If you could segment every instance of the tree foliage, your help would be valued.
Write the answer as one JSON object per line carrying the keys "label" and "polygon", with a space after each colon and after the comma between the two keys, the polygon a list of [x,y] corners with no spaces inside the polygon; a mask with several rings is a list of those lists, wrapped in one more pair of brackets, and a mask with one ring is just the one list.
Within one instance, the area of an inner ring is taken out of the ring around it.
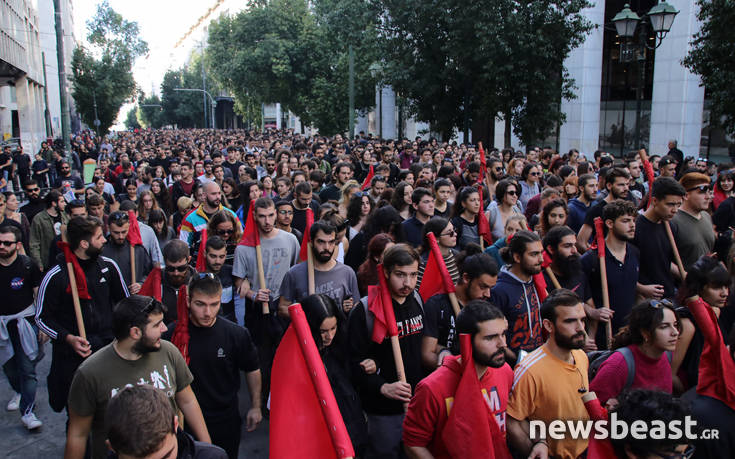
{"label": "tree foliage", "polygon": [[[206,65],[206,60],[200,55],[193,55],[189,64],[179,69],[166,71],[161,86],[161,101],[162,109],[159,120],[162,125],[175,125],[181,128],[204,128],[204,99],[205,95],[201,92],[178,91],[174,89],[203,89],[202,65]],[[212,76],[212,71],[206,71],[206,91],[214,98],[219,94],[220,87]],[[211,126],[211,100],[206,95],[207,127]]]}
{"label": "tree foliage", "polygon": [[160,98],[156,94],[148,97],[139,97],[138,117],[142,126],[146,128],[151,128],[158,129],[165,125]]}
{"label": "tree foliage", "polygon": [[87,23],[89,47],[79,46],[74,49],[72,60],[72,94],[77,108],[84,122],[90,126],[94,126],[95,114],[95,102],[100,125],[99,129],[101,133],[107,132],[114,122],[120,109],[124,103],[132,99],[135,94],[135,83],[132,73],[132,66],[136,58],[146,53],[148,49],[147,45],[140,37],[137,23],[128,21],[114,11],[105,0],[97,6],[96,15]]}
{"label": "tree foliage", "polygon": [[137,114],[138,109],[137,106],[130,109],[127,113],[126,118],[124,122],[126,129],[131,130],[140,128],[141,126],[140,122],[138,121]]}
{"label": "tree foliage", "polygon": [[694,35],[688,56],[683,60],[683,64],[694,73],[700,76],[712,103],[712,114],[711,119],[718,122],[730,136],[735,136],[735,36],[732,32],[732,25],[735,21],[735,2],[728,0],[698,0],[698,18],[702,24],[701,30]]}

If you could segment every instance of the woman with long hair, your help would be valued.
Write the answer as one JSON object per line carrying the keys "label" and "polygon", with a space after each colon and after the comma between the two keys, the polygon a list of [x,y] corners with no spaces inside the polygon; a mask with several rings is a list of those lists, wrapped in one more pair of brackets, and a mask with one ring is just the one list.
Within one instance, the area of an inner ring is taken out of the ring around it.
{"label": "woman with long hair", "polygon": [[138,200],[137,187],[138,187],[136,179],[130,178],[125,181],[125,187],[124,185],[125,192],[118,195],[117,201],[121,203],[128,199],[136,204]]}
{"label": "woman with long hair", "polygon": [[262,196],[273,198],[276,196],[275,188],[273,178],[265,174],[260,180],[262,191],[263,189]]}
{"label": "woman with long hair", "polygon": [[452,223],[447,219],[440,217],[433,217],[424,225],[422,237],[421,260],[417,282],[417,287],[419,287],[423,276],[426,264],[430,254],[430,244],[427,236],[430,233],[434,234],[436,240],[446,267],[455,285],[459,283],[460,279],[456,258],[457,253],[454,248],[457,244],[457,234]]}
{"label": "woman with long hair", "polygon": [[166,215],[170,215],[173,210],[173,204],[167,187],[162,179],[156,178],[151,183],[151,187],[150,191],[154,193],[153,194],[158,204],[159,208],[163,210]]}
{"label": "woman with long hair", "polygon": [[[630,314],[629,325],[621,329],[615,337],[613,348],[617,350],[604,361],[590,384],[590,390],[594,391],[602,404],[617,405],[617,398],[624,390],[638,388],[659,390],[668,393],[672,393],[671,354],[676,348],[680,332],[679,318],[672,303],[667,300],[647,300],[633,307]],[[635,372],[631,385],[626,385],[629,377],[627,361],[633,359]]]}
{"label": "woman with long hair", "polygon": [[360,186],[357,181],[353,180],[349,180],[342,186],[341,190],[341,195],[340,199],[338,203],[338,208],[340,215],[344,218],[348,218],[347,213],[347,208],[354,192],[360,191]]}
{"label": "woman with long hair", "polygon": [[506,265],[500,254],[500,250],[507,246],[507,240],[511,237],[518,231],[525,230],[528,226],[527,220],[523,214],[518,213],[510,216],[505,222],[504,233],[503,237],[496,239],[492,245],[485,249],[485,253],[486,253],[493,257],[499,267]]}
{"label": "woman with long hair", "polygon": [[338,406],[357,456],[361,456],[365,449],[367,442],[367,427],[360,400],[351,381],[350,363],[348,354],[347,325],[347,321],[343,312],[333,299],[323,294],[314,294],[306,297],[300,302],[313,338],[323,363]]}
{"label": "woman with long hair", "polygon": [[6,205],[5,210],[5,217],[18,223],[21,225],[23,238],[27,241],[30,231],[30,223],[25,213],[20,212],[18,211],[20,202],[14,192],[4,192]]}
{"label": "woman with long hair", "polygon": [[507,167],[508,175],[512,178],[518,180],[522,180],[522,174],[524,167],[525,163],[525,159],[521,157],[514,157],[510,162]]}
{"label": "woman with long hair", "polygon": [[524,166],[521,176],[522,180],[520,181],[521,191],[519,198],[519,201],[522,207],[522,210],[525,210],[529,200],[541,192],[540,181],[543,173],[540,167],[537,164],[529,163]]}
{"label": "woman with long hair", "polygon": [[546,204],[542,210],[539,223],[539,235],[543,237],[552,227],[565,225],[568,215],[567,205],[563,199],[554,199]]}
{"label": "woman with long hair", "polygon": [[150,212],[154,209],[160,209],[157,201],[152,191],[150,190],[146,190],[140,193],[137,207],[138,209],[138,220],[142,222],[147,223]]}
{"label": "woman with long hair", "polygon": [[237,211],[242,204],[242,199],[239,188],[233,178],[228,177],[223,180],[222,187],[222,193],[226,200],[228,208],[233,211]]}
{"label": "woman with long hair", "polygon": [[466,186],[459,191],[454,206],[453,217],[451,221],[457,234],[457,244],[456,248],[461,251],[470,243],[474,243],[479,245],[480,241],[477,225],[477,220],[481,204],[478,190],[473,186]]}
{"label": "woman with long hair", "polygon": [[403,220],[406,220],[411,217],[412,202],[411,198],[413,191],[413,186],[406,181],[402,181],[396,185],[391,201],[391,205],[396,209]]}
{"label": "woman with long hair", "polygon": [[249,210],[250,203],[261,197],[262,191],[261,193],[259,182],[251,180],[240,184],[239,187],[239,194],[242,200],[241,206],[235,211],[243,223],[246,220]]}
{"label": "woman with long hair", "polygon": [[225,210],[220,210],[211,217],[207,225],[208,235],[214,236],[218,236],[225,241],[227,249],[225,263],[232,266],[234,259],[234,252],[242,236],[241,224],[235,216]]}
{"label": "woman with long hair", "polygon": [[562,194],[563,199],[568,203],[572,199],[576,198],[578,194],[578,178],[575,173],[575,175],[571,175],[564,179]]}
{"label": "woman with long hair", "polygon": [[347,219],[349,223],[349,233],[348,237],[350,241],[361,230],[374,208],[374,202],[367,192],[357,191],[353,194],[347,209]]}
{"label": "woman with long hair", "polygon": [[276,174],[275,179],[277,179],[280,177],[284,177],[291,178],[291,172],[288,160],[283,160],[278,162],[275,170]]}
{"label": "woman with long hair", "polygon": [[176,233],[167,223],[167,219],[162,209],[152,209],[149,215],[147,223],[153,230],[158,240],[161,249],[171,240],[176,238]]}
{"label": "woman with long hair", "polygon": [[358,269],[356,274],[357,278],[359,291],[361,296],[366,296],[368,291],[369,286],[378,284],[377,269],[377,265],[382,262],[382,255],[388,248],[394,244],[394,240],[391,235],[384,233],[379,233],[372,237],[368,245],[368,256]]}
{"label": "woman with long hair", "polygon": [[718,174],[714,188],[714,193],[712,202],[713,210],[716,210],[721,203],[727,198],[735,195],[735,174],[729,170],[727,170]]}
{"label": "woman with long hair", "polygon": [[486,212],[488,217],[493,240],[496,240],[504,236],[505,223],[511,216],[515,215],[522,214],[520,206],[518,204],[518,200],[520,192],[520,188],[515,180],[511,178],[504,178],[496,185],[495,194],[495,198],[488,206]]}
{"label": "woman with long hair", "polygon": [[367,244],[377,233],[387,233],[391,235],[396,243],[405,241],[401,218],[396,209],[391,206],[385,206],[375,210],[368,218],[366,223],[362,229],[350,242],[350,246],[345,259],[345,264],[349,266],[356,271],[365,260],[367,255]]}
{"label": "woman with long hair", "polygon": [[[706,309],[712,313],[716,318],[723,335],[729,333],[733,325],[733,313],[725,314],[721,312],[731,310],[727,305],[732,279],[725,266],[713,257],[703,256],[688,270],[684,283],[680,288],[678,294],[679,302],[683,305],[698,299],[704,302]],[[674,387],[676,393],[682,393],[689,388],[697,386],[700,374],[700,360],[704,347],[704,337],[699,326],[687,308],[680,308],[682,329],[681,336],[672,360],[672,368],[674,376]]]}

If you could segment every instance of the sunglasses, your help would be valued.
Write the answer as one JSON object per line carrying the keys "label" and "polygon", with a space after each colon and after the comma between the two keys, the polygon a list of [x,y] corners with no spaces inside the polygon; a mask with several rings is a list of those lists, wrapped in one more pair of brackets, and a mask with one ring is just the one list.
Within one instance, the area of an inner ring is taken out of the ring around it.
{"label": "sunglasses", "polygon": [[0,241],[0,245],[7,247],[10,247],[17,244],[19,242],[15,241]]}
{"label": "sunglasses", "polygon": [[139,313],[146,314],[147,314],[154,310],[157,303],[160,304],[154,297],[150,297],[150,299],[144,307],[140,309]]}
{"label": "sunglasses", "polygon": [[40,190],[40,188],[36,187],[37,188],[32,188],[26,189],[26,192],[29,193],[39,192]]}
{"label": "sunglasses", "polygon": [[507,190],[505,194],[513,196],[516,196],[517,195],[517,191],[513,190]]}
{"label": "sunglasses", "polygon": [[649,302],[649,306],[655,309],[661,309],[665,307],[672,308],[673,310],[673,303],[669,300],[664,299],[662,300],[650,300]]}
{"label": "sunglasses", "polygon": [[234,230],[232,229],[228,229],[224,230],[218,230],[217,233],[219,235],[230,235],[234,233]]}
{"label": "sunglasses", "polygon": [[536,176],[540,176],[542,174],[539,172],[533,172],[528,175]]}
{"label": "sunglasses", "polygon": [[168,272],[186,272],[189,268],[188,264],[183,264],[185,265],[175,266],[166,266],[165,269]]}
{"label": "sunglasses", "polygon": [[285,210],[280,210],[277,212],[281,215],[293,215],[294,212],[293,211]]}
{"label": "sunglasses", "polygon": [[706,193],[711,191],[711,189],[710,185],[704,184],[693,187],[692,187],[686,190],[688,192],[696,190],[700,191],[698,192]]}
{"label": "sunglasses", "polygon": [[118,224],[116,223],[122,222],[124,223],[129,221],[129,217],[127,213],[121,212],[113,212],[109,217],[109,222]]}

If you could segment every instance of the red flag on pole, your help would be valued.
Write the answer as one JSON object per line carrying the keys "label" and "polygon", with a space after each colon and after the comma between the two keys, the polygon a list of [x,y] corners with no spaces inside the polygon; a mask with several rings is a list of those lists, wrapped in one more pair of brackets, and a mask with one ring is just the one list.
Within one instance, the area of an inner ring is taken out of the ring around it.
{"label": "red flag on pole", "polygon": [[195,268],[198,272],[207,272],[206,257],[206,245],[208,236],[207,235],[207,230],[206,228],[201,231],[200,239]]}
{"label": "red flag on pole", "polygon": [[596,217],[594,220],[595,233],[595,237],[597,248],[599,258],[605,258],[605,240],[603,227],[603,223],[601,217]]}
{"label": "red flag on pole", "polygon": [[172,337],[171,342],[178,348],[188,365],[190,361],[190,357],[188,351],[188,346],[190,337],[188,329],[188,310],[187,289],[187,285],[183,285],[178,289],[177,302],[177,322]]}
{"label": "red flag on pole", "polygon": [[546,268],[550,267],[553,261],[551,257],[547,251],[543,249],[542,256],[543,256],[542,269],[546,269]]}
{"label": "red flag on pole", "polygon": [[423,301],[426,301],[433,296],[440,293],[450,293],[456,291],[454,283],[447,269],[443,258],[434,234],[428,231],[427,236],[430,249],[429,256],[424,271],[421,284],[419,288],[419,293]]}
{"label": "red flag on pole", "polygon": [[398,336],[398,331],[392,304],[392,300],[385,276],[382,263],[377,266],[378,276],[378,286],[368,286],[368,305],[369,311],[373,313],[375,317],[372,336],[372,340],[377,343],[381,343],[387,336]]}
{"label": "red flag on pole", "polygon": [[312,208],[307,208],[306,213],[306,224],[305,229],[303,233],[302,241],[300,251],[300,261],[306,261],[308,257],[308,245],[310,241],[310,229],[314,221],[314,216]]}
{"label": "red flag on pole", "polygon": [[461,334],[460,338],[463,372],[454,396],[454,401],[449,412],[447,422],[442,433],[442,439],[451,457],[473,458],[510,459],[511,456],[496,420],[489,412],[487,403],[482,394],[482,389],[472,357],[471,336],[467,334]]}
{"label": "red flag on pole", "polygon": [[244,228],[243,235],[238,245],[243,245],[253,247],[260,246],[259,233],[255,220],[254,215],[254,206],[251,202],[246,220]]}
{"label": "red flag on pole", "polygon": [[481,183],[484,181],[487,174],[487,166],[485,152],[482,146],[482,142],[478,142],[478,152],[479,150],[481,168],[479,177],[478,178],[478,182]]}
{"label": "red flag on pole", "polygon": [[155,297],[153,298],[160,302],[162,298],[162,292],[161,288],[162,276],[160,265],[157,264],[148,275],[139,292],[139,295]]}
{"label": "red flag on pole", "polygon": [[142,245],[142,239],[139,226],[136,215],[133,210],[129,210],[128,212],[130,227],[127,236],[128,241],[131,246]]}
{"label": "red flag on pole", "polygon": [[355,456],[348,433],[342,418],[322,361],[311,334],[309,326],[300,305],[294,304],[289,307],[291,323],[279,345],[273,362],[271,380],[271,401],[269,446],[271,459],[291,458],[295,456],[304,457],[341,459]]}
{"label": "red flag on pole", "polygon": [[645,159],[643,162],[643,167],[646,178],[649,186],[648,193],[648,205],[650,206],[651,202],[651,198],[653,185],[655,178],[653,167],[649,160]]}
{"label": "red flag on pole", "polygon": [[361,186],[361,190],[365,190],[370,187],[370,185],[371,181],[374,176],[374,166],[370,165],[369,171],[366,177]]}
{"label": "red flag on pole", "polygon": [[488,218],[485,215],[484,209],[483,190],[482,186],[478,186],[478,189],[480,201],[480,206],[478,216],[478,233],[485,241],[488,245],[492,245],[493,241],[490,227]]}
{"label": "red flag on pole", "polygon": [[538,295],[540,302],[543,302],[548,296],[546,280],[545,279],[542,272],[533,275],[533,283]]}
{"label": "red flag on pole", "polygon": [[[86,277],[76,256],[71,249],[68,243],[60,240],[57,245],[63,252],[66,262],[72,264],[75,279],[79,298],[84,299],[91,300],[91,297],[88,291]],[[71,284],[67,284],[66,293],[71,294]]]}

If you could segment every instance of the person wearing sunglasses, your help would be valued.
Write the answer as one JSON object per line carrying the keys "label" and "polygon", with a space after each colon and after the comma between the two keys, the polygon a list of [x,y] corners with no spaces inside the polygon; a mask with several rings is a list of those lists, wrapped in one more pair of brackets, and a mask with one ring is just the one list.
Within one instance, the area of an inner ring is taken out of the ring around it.
{"label": "person wearing sunglasses", "polygon": [[712,218],[708,212],[712,199],[712,189],[710,179],[707,175],[697,172],[691,172],[683,175],[679,181],[686,191],[682,205],[672,219],[672,224],[678,229],[675,240],[681,257],[683,266],[686,271],[702,256],[713,251],[715,240],[715,234],[713,230]]}
{"label": "person wearing sunglasses", "polygon": [[153,267],[152,259],[142,244],[134,246],[136,279],[132,281],[131,254],[130,244],[127,239],[130,228],[130,222],[128,214],[120,211],[111,213],[108,219],[109,231],[108,239],[103,249],[102,254],[107,257],[112,259],[117,262],[125,282],[131,294],[137,294],[140,290],[143,283]]}
{"label": "person wearing sunglasses", "polygon": [[495,241],[505,236],[504,231],[505,225],[509,218],[515,215],[522,215],[521,208],[518,202],[520,188],[517,182],[511,178],[506,178],[497,183],[495,190],[495,199],[491,201],[487,208],[486,212],[488,216],[492,236]]}
{"label": "person wearing sunglasses", "polygon": [[30,223],[37,214],[45,209],[45,203],[40,197],[40,193],[41,189],[38,182],[32,179],[23,184],[23,189],[25,193],[26,204],[20,207],[19,211],[25,214]]}
{"label": "person wearing sunglasses", "polygon": [[541,180],[543,173],[541,168],[536,163],[529,163],[524,166],[521,176],[520,187],[521,187],[519,199],[520,204],[523,210],[531,198],[537,195],[541,192]]}
{"label": "person wearing sunglasses", "polygon": [[166,308],[164,320],[167,324],[177,320],[177,307],[176,309],[179,288],[187,283],[196,272],[190,265],[191,258],[189,245],[179,239],[175,239],[168,242],[163,249],[163,257],[165,265],[163,269],[161,282],[162,294],[162,301]]}

